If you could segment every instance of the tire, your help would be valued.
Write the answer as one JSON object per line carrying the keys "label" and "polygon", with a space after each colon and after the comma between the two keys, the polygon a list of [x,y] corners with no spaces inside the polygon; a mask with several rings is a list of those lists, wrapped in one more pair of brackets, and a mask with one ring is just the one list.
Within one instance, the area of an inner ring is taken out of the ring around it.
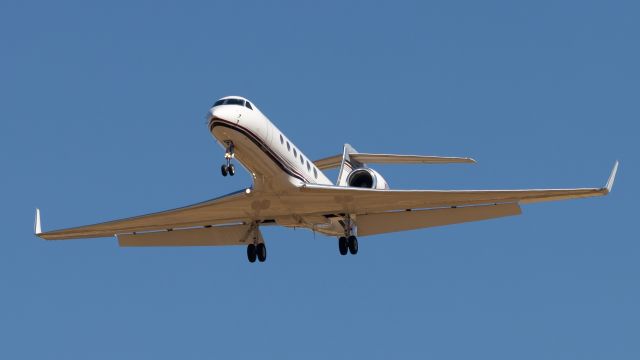
{"label": "tire", "polygon": [[349,236],[348,240],[348,244],[349,252],[353,255],[357,254],[358,250],[358,241],[356,237],[354,236]]}
{"label": "tire", "polygon": [[267,257],[267,253],[265,244],[263,243],[259,243],[256,247],[256,251],[257,257],[260,262],[264,262],[265,261]]}
{"label": "tire", "polygon": [[230,164],[227,170],[228,170],[228,172],[230,176],[234,176],[235,174],[235,166],[232,164]]}
{"label": "tire", "polygon": [[247,257],[250,263],[254,263],[256,260],[256,246],[253,244],[249,244],[247,247]]}
{"label": "tire", "polygon": [[226,177],[227,175],[227,167],[226,165],[222,165],[221,167],[221,171],[222,175]]}
{"label": "tire", "polygon": [[346,255],[348,251],[348,246],[347,239],[344,237],[340,237],[338,240],[339,249],[340,255]]}

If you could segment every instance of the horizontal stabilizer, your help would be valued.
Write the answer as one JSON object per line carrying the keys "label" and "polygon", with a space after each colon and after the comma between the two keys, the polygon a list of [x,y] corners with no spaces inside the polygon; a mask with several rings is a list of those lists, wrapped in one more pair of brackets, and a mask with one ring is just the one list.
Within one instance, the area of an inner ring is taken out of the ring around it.
{"label": "horizontal stabilizer", "polygon": [[361,153],[351,154],[351,158],[363,163],[394,164],[437,164],[460,163],[477,163],[474,159],[466,157],[448,157],[434,156],[412,155],[379,154]]}
{"label": "horizontal stabilizer", "polygon": [[314,161],[314,165],[319,169],[322,170],[334,168],[339,167],[341,164],[343,156],[342,154],[338,154],[340,155],[336,155],[318,160]]}
{"label": "horizontal stabilizer", "polygon": [[[436,156],[414,155],[379,154],[366,153],[351,153],[349,155],[350,159],[361,163],[392,164],[438,164],[461,163],[477,163],[474,159],[466,157],[448,157]],[[339,167],[341,164],[343,154],[329,157],[315,161],[314,164],[321,170]]]}

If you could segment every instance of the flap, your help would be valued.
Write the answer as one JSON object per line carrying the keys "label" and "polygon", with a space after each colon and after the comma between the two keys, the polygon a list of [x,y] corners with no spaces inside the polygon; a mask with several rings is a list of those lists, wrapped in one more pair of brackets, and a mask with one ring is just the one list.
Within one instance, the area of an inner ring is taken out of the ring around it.
{"label": "flap", "polygon": [[257,236],[256,241],[263,242],[262,236],[259,230],[249,225],[225,225],[223,226],[217,226],[169,231],[162,231],[131,234],[123,234],[117,235],[118,240],[120,247],[141,247],[164,246],[209,246],[242,245],[254,242],[254,236]]}
{"label": "flap", "polygon": [[454,208],[445,208],[424,210],[402,211],[362,215],[357,215],[357,223],[358,235],[362,236],[409,230],[484,220],[521,214],[521,209],[517,203],[476,206],[470,206]]}

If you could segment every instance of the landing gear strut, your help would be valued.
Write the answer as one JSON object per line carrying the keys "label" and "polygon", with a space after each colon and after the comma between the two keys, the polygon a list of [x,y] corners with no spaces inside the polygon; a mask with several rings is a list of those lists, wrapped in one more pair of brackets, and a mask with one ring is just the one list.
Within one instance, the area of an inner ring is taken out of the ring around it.
{"label": "landing gear strut", "polygon": [[247,258],[250,263],[254,263],[256,259],[260,262],[266,261],[267,253],[266,246],[262,237],[259,230],[259,221],[255,221],[251,223],[249,228],[247,232],[247,238],[250,242],[247,246]]}
{"label": "landing gear strut", "polygon": [[223,176],[227,176],[228,173],[231,177],[235,175],[235,168],[233,164],[231,164],[231,160],[233,159],[235,155],[234,150],[234,146],[233,142],[229,141],[225,141],[226,150],[225,153],[225,162],[226,163],[221,166],[221,172]]}

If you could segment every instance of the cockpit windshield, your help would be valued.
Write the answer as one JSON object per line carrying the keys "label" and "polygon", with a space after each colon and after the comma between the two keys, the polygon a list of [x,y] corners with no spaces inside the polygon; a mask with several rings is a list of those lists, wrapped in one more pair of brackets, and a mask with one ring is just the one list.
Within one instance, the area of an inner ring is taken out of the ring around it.
{"label": "cockpit windshield", "polygon": [[222,105],[237,105],[246,107],[250,109],[253,109],[251,105],[248,101],[246,101],[243,99],[232,98],[228,98],[226,99],[222,99],[215,102],[213,106],[214,107]]}

